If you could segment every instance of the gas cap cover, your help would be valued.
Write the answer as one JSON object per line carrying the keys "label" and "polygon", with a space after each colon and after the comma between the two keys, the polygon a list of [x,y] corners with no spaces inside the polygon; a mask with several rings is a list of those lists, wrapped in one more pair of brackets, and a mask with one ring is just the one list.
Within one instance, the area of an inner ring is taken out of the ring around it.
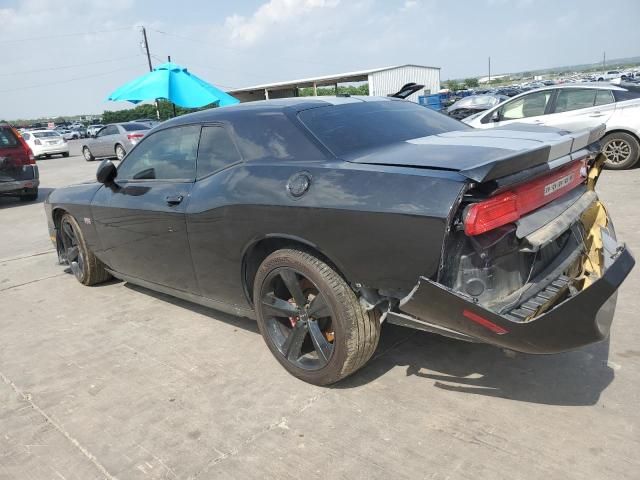
{"label": "gas cap cover", "polygon": [[306,172],[298,172],[290,177],[287,183],[286,188],[288,192],[291,196],[295,198],[299,198],[307,192],[311,184],[311,177],[310,173]]}

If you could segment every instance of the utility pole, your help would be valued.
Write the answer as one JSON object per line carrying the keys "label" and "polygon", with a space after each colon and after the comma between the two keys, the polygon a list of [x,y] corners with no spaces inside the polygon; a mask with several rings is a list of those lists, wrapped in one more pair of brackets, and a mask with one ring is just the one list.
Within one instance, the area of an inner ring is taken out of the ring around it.
{"label": "utility pole", "polygon": [[490,86],[491,82],[491,58],[489,55],[488,60],[488,83]]}
{"label": "utility pole", "polygon": [[603,73],[606,73],[606,52],[603,52]]}
{"label": "utility pole", "polygon": [[[173,112],[173,117],[175,118],[177,116],[176,112],[176,108],[175,103],[172,102]],[[171,63],[171,57],[169,54],[167,57],[168,62]]]}
{"label": "utility pole", "polygon": [[[149,48],[147,36],[146,29],[143,25],[142,27],[142,31],[144,43],[144,45],[146,52],[147,59],[148,61],[149,71],[152,72],[153,70]],[[156,98],[155,103],[157,119],[160,120],[160,116],[158,102]]]}

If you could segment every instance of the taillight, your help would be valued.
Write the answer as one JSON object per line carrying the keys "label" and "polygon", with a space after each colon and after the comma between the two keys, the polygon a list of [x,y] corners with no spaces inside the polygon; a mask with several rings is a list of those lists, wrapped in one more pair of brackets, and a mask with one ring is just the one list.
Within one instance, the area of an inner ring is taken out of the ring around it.
{"label": "taillight", "polygon": [[138,133],[134,133],[136,134],[129,134],[128,133],[127,138],[132,141],[137,141],[141,139],[144,135],[145,134]]}
{"label": "taillight", "polygon": [[26,142],[20,133],[15,129],[11,127],[12,132],[18,140],[22,147],[24,154],[26,158],[22,163],[26,165],[32,164],[36,164],[35,158],[31,149]]}
{"label": "taillight", "polygon": [[579,160],[550,174],[509,190],[483,201],[470,205],[466,212],[464,220],[464,230],[467,235],[472,236],[481,234],[506,224],[514,222],[526,214],[558,198],[579,185],[585,181],[581,171],[585,161]]}
{"label": "taillight", "polygon": [[40,145],[42,144],[40,140],[39,139],[35,139],[34,142],[35,145]]}

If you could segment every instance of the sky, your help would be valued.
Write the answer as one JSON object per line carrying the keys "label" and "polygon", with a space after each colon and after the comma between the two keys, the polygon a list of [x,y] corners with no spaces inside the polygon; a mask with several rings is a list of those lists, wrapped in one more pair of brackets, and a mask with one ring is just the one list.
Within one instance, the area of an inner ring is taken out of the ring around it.
{"label": "sky", "polygon": [[108,95],[119,86],[149,70],[142,46],[141,25],[146,27],[154,66],[165,61],[168,56],[204,79],[224,89],[407,63],[441,67],[441,80],[487,75],[487,56],[491,56],[493,74],[601,61],[604,50],[610,59],[640,55],[640,0],[622,0],[610,4],[601,0],[421,0],[201,0],[0,0],[0,49],[3,67],[0,71],[0,118],[12,119],[99,113],[106,109],[130,108],[131,104],[106,102]]}

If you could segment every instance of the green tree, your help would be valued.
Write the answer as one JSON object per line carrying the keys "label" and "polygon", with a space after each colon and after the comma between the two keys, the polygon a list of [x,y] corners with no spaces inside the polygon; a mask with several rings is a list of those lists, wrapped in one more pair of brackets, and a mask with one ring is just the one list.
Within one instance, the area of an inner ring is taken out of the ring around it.
{"label": "green tree", "polygon": [[479,83],[477,78],[469,78],[465,79],[464,83],[467,88],[474,88],[479,86]]}
{"label": "green tree", "polygon": [[[155,104],[142,104],[134,108],[115,111],[104,111],[102,118],[103,123],[111,123],[126,122],[141,118],[157,119]],[[158,100],[158,109],[160,113],[160,120],[166,120],[174,116],[172,103],[165,100]],[[178,106],[175,106],[176,116],[216,107],[215,103],[199,108],[189,109]]]}
{"label": "green tree", "polygon": [[461,85],[458,81],[454,80],[449,80],[444,83],[445,87],[452,91],[457,91],[463,89],[463,85]]}

